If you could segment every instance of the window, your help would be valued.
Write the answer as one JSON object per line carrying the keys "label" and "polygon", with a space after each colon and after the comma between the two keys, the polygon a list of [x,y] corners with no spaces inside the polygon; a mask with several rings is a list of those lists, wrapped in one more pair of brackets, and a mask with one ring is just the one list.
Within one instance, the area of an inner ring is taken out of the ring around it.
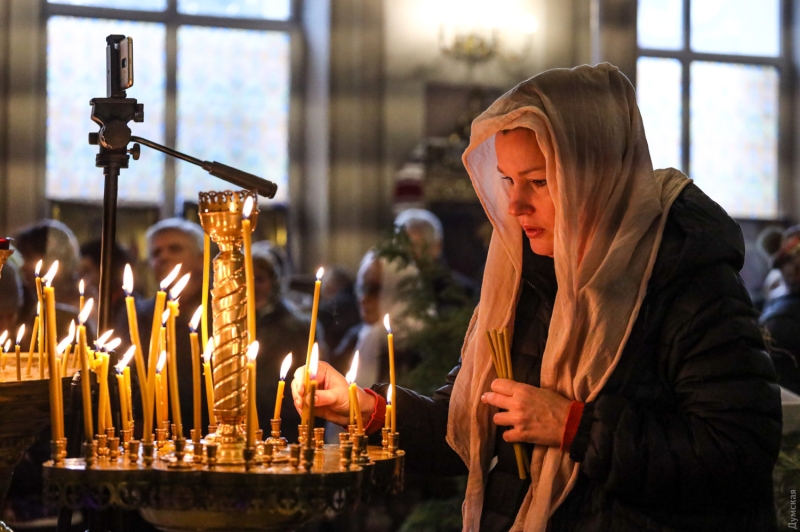
{"label": "window", "polygon": [[[100,7],[110,3],[104,0],[50,0],[47,5],[47,116],[46,195],[51,200],[99,201],[103,195],[103,174],[93,163],[97,148],[88,144],[88,133],[97,129],[90,119],[90,98],[105,96],[105,37],[110,34],[123,34],[134,38],[134,85],[127,94],[145,105],[145,122],[130,124],[134,134],[170,146],[203,160],[216,160],[278,183],[277,202],[287,202],[288,176],[288,134],[291,63],[290,59],[291,33],[295,25],[289,0],[115,0],[113,9]],[[142,146],[141,157],[120,173],[119,198],[122,203],[153,205],[174,200],[179,212],[184,202],[195,202],[199,191],[231,188],[228,184],[183,161],[169,160],[158,152]]]}
{"label": "window", "polygon": [[736,218],[769,219],[778,217],[779,105],[781,77],[786,61],[781,45],[782,0],[638,0],[638,29],[637,94],[655,168],[672,166],[687,172],[704,191]]}

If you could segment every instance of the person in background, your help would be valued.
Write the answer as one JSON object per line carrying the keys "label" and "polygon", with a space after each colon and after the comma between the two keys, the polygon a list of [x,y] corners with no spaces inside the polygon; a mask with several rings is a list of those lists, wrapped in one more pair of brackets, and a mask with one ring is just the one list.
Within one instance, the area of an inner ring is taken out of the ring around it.
{"label": "person in background", "polygon": [[[129,255],[118,243],[112,249],[111,290],[111,322],[117,327],[127,324],[127,318],[124,299],[125,295],[122,285],[125,265],[130,262]],[[80,261],[78,269],[79,279],[83,280],[85,285],[85,299],[92,298],[98,301],[100,278],[101,252],[102,244],[100,240],[94,240],[84,244],[80,248]],[[124,326],[119,330],[125,330]],[[92,313],[97,315],[96,310]]]}
{"label": "person in background", "polygon": [[322,280],[321,294],[318,319],[325,332],[326,343],[332,348],[337,347],[349,329],[360,323],[359,308],[355,293],[355,283],[353,277],[343,266],[333,266],[325,269],[325,274]]}
{"label": "person in background", "polygon": [[800,226],[794,226],[784,231],[781,244],[773,259],[773,268],[780,270],[785,292],[781,295],[769,299],[764,306],[759,322],[769,333],[771,355],[775,364],[779,384],[800,395],[800,321]]}
{"label": "person in background", "polygon": [[0,275],[0,335],[4,331],[8,331],[9,337],[15,339],[19,323],[19,316],[23,301],[23,290],[19,272],[17,265],[13,261],[9,260],[4,266]]}

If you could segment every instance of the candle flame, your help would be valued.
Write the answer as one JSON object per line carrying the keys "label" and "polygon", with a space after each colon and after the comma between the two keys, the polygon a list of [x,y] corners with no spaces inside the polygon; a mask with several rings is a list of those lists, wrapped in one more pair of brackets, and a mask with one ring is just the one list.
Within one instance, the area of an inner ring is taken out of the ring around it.
{"label": "candle flame", "polygon": [[92,297],[85,302],[83,310],[80,313],[78,318],[80,325],[84,325],[87,320],[92,309],[94,301]]}
{"label": "candle flame", "polygon": [[254,201],[252,196],[248,196],[245,201],[243,206],[242,215],[244,219],[249,219],[251,213],[254,206]]}
{"label": "candle flame", "polygon": [[19,345],[21,342],[25,332],[25,324],[22,324],[19,329],[18,332],[16,339],[16,345]]}
{"label": "candle flame", "polygon": [[312,348],[312,350],[309,367],[309,377],[311,380],[315,380],[318,372],[319,356],[319,352],[318,343],[315,342]]}
{"label": "candle flame", "polygon": [[161,281],[160,286],[161,291],[165,291],[174,281],[177,277],[179,275],[182,264],[177,264],[168,276]]}
{"label": "candle flame", "polygon": [[346,379],[348,384],[353,384],[356,380],[357,373],[359,362],[359,352],[360,351],[356,350],[353,358],[351,364],[350,369],[347,374]]}
{"label": "candle flame", "polygon": [[38,277],[40,276],[41,269],[43,264],[43,260],[39,260],[36,265],[35,268],[35,276]]}
{"label": "candle flame", "polygon": [[210,337],[207,342],[203,353],[204,363],[210,363],[211,359],[215,346],[213,337]]}
{"label": "candle flame", "polygon": [[178,299],[179,295],[188,283],[191,276],[191,274],[187,273],[178,280],[170,291],[169,293],[170,297],[174,300]]}
{"label": "candle flame", "polygon": [[72,343],[75,337],[76,328],[75,325],[75,321],[71,319],[69,330],[67,337],[69,339],[69,343]]}
{"label": "candle flame", "polygon": [[81,279],[79,283],[79,294],[80,296],[84,296],[85,288],[85,284],[83,279]]}
{"label": "candle flame", "polygon": [[127,296],[129,296],[132,294],[134,286],[132,270],[130,264],[126,264],[124,269],[123,282],[123,289]]}
{"label": "candle flame", "polygon": [[316,275],[316,279],[319,281],[323,277],[324,273],[324,267],[321,267],[317,270]]}
{"label": "candle flame", "polygon": [[131,345],[128,349],[123,357],[117,365],[115,366],[118,372],[122,373],[123,371],[128,365],[133,357],[136,349],[136,345]]}
{"label": "candle flame", "polygon": [[392,404],[393,394],[393,389],[391,385],[388,387],[386,401],[387,399],[387,404],[390,405]]}
{"label": "candle flame", "polygon": [[46,274],[43,279],[48,287],[50,286],[58,270],[59,261],[55,260]]}
{"label": "candle flame", "polygon": [[6,330],[1,334],[0,335],[0,345],[2,345],[8,337],[9,335],[8,330]]}
{"label": "candle flame", "polygon": [[161,373],[163,369],[166,362],[166,360],[167,354],[165,350],[162,350],[160,355],[159,356],[156,368],[157,373]]}
{"label": "candle flame", "polygon": [[385,329],[386,329],[387,333],[391,334],[392,332],[389,314],[386,314],[383,321]]}
{"label": "candle flame", "polygon": [[119,337],[109,341],[104,346],[105,350],[108,351],[114,351],[122,342],[122,341]]}
{"label": "candle flame", "polygon": [[71,342],[71,337],[70,339],[67,335],[56,347],[56,355],[61,356],[65,351]]}
{"label": "candle flame", "polygon": [[11,340],[9,337],[9,340],[8,338],[3,346],[3,351],[7,353],[11,345]]}
{"label": "candle flame", "polygon": [[162,327],[165,327],[171,311],[168,307],[162,314],[161,319]]}
{"label": "candle flame", "polygon": [[259,348],[259,341],[253,341],[249,346],[246,352],[247,357],[250,362],[254,362],[257,356]]}
{"label": "candle flame", "polygon": [[204,307],[200,305],[195,312],[193,316],[190,321],[189,326],[192,332],[196,332],[198,326],[201,318]]}
{"label": "candle flame", "polygon": [[95,342],[95,346],[96,346],[98,350],[101,350],[114,331],[113,329],[107,331],[98,338]]}
{"label": "candle flame", "polygon": [[292,353],[290,352],[284,359],[281,366],[280,373],[280,380],[284,381],[293,361]]}

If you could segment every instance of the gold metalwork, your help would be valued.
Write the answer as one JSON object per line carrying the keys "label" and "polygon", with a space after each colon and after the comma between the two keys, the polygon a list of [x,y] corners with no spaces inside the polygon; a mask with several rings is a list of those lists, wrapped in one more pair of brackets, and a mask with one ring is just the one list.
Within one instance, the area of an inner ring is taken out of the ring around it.
{"label": "gold metalwork", "polygon": [[[247,344],[246,299],[246,281],[244,269],[244,258],[241,251],[242,239],[242,209],[248,196],[257,202],[257,195],[252,191],[225,192],[203,192],[199,194],[199,217],[204,230],[220,248],[220,253],[213,259],[214,285],[212,291],[213,336],[215,341],[213,370],[215,399],[214,410],[219,424],[214,439],[218,445],[217,460],[220,465],[240,465],[244,463],[244,452],[245,436],[240,428],[245,416],[247,386],[245,355]],[[254,229],[257,222],[257,209],[253,208],[250,218]]]}
{"label": "gold metalwork", "polygon": [[8,249],[10,250],[0,250],[0,275],[2,274],[2,270],[9,257],[14,253],[14,250]]}

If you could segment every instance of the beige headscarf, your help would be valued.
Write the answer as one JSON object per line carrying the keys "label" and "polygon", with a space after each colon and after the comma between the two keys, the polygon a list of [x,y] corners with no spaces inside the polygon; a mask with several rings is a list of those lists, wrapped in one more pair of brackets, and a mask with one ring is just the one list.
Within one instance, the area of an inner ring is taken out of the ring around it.
{"label": "beige headscarf", "polygon": [[[541,369],[541,387],[554,390],[568,399],[591,401],[596,397],[614,369],[626,343],[644,297],[671,204],[689,180],[674,168],[654,173],[633,86],[614,66],[603,64],[596,67],[551,70],[526,81],[500,98],[473,123],[471,142],[462,158],[494,229],[488,253],[480,304],[470,325],[462,352],[462,366],[451,397],[447,440],[470,468],[463,513],[465,531],[478,531],[486,479],[495,441],[494,409],[479,400],[496,376],[484,330],[512,326],[522,270],[521,228],[516,219],[507,213],[509,200],[505,184],[497,170],[494,137],[498,131],[522,127],[533,129],[546,161],[547,184],[555,206],[554,259],[558,288]],[[544,532],[550,516],[566,497],[577,478],[578,466],[560,449],[536,445],[531,462],[531,486],[513,526],[512,531]]]}

